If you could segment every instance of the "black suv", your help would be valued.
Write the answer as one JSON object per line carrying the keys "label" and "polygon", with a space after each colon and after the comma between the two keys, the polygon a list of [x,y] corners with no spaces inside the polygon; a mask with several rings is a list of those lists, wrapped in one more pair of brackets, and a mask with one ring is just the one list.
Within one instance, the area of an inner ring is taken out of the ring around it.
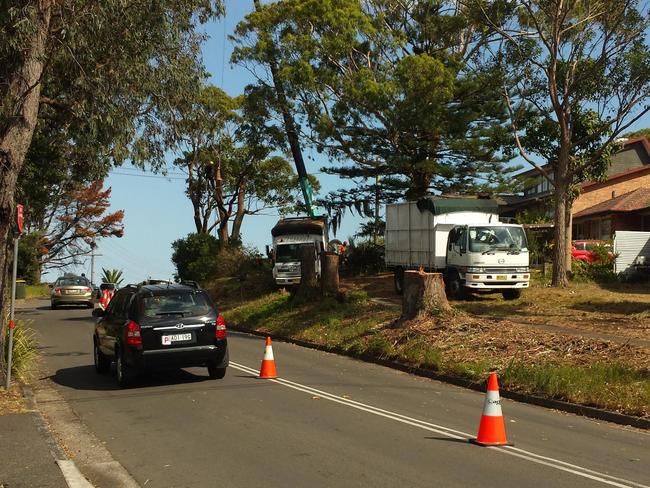
{"label": "black suv", "polygon": [[120,386],[126,386],[138,370],[207,366],[210,378],[224,378],[229,361],[225,322],[206,292],[193,283],[186,284],[130,285],[117,291],[106,311],[97,308],[92,314],[98,318],[93,337],[95,367],[98,373],[108,373],[112,361],[116,361],[117,379]]}

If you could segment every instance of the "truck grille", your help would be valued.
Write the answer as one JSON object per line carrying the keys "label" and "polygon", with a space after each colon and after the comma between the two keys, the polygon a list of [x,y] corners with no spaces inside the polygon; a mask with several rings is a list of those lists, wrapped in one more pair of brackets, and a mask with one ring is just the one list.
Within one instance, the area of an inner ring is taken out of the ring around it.
{"label": "truck grille", "polygon": [[504,268],[494,267],[491,267],[487,268],[483,268],[485,269],[484,273],[499,274],[515,274],[517,273],[516,268]]}

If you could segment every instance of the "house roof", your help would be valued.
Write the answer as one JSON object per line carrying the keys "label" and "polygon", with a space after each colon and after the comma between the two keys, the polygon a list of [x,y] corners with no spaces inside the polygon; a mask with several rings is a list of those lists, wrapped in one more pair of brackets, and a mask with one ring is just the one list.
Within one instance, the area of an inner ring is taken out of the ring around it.
{"label": "house roof", "polygon": [[[642,146],[646,153],[650,156],[650,141],[646,137],[642,136],[642,137],[631,138],[626,140],[622,142],[622,146],[621,151],[622,151],[633,145],[640,142]],[[533,177],[541,174],[537,168],[533,168],[526,171],[519,173],[515,176],[519,178],[522,177]],[[543,170],[548,172],[552,171],[552,165],[548,163],[540,166]],[[618,176],[620,175],[612,175],[607,179]]]}
{"label": "house roof", "polygon": [[573,218],[578,218],[603,213],[630,212],[650,208],[650,188],[639,188],[630,192],[600,203],[576,213]]}

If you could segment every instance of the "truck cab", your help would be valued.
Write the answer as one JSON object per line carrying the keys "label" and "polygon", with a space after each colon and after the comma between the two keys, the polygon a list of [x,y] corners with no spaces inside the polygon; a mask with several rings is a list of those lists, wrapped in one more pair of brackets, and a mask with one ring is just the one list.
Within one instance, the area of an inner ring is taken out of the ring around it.
{"label": "truck cab", "polygon": [[328,239],[327,224],[324,218],[302,218],[288,218],[282,219],[272,228],[273,244],[272,256],[273,262],[273,276],[277,285],[281,287],[298,285],[301,280],[301,266],[300,262],[303,247],[308,246],[313,247],[316,273],[320,278],[320,253],[327,250]]}
{"label": "truck cab", "polygon": [[529,255],[525,233],[521,225],[507,224],[482,224],[454,226],[449,233],[447,248],[447,264],[445,272],[447,285],[450,295],[459,295],[464,287],[472,291],[501,291],[506,299],[518,298],[522,289],[529,287]]}

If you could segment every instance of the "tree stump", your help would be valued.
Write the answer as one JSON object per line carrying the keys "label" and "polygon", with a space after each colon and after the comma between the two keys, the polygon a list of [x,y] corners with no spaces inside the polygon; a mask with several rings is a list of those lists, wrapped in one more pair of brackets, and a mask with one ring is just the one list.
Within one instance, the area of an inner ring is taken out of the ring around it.
{"label": "tree stump", "polygon": [[301,246],[300,250],[301,262],[301,280],[297,292],[299,296],[307,297],[315,295],[318,287],[315,262],[316,256],[315,244]]}
{"label": "tree stump", "polygon": [[320,256],[321,270],[321,294],[324,296],[336,296],[339,288],[339,254],[332,252],[322,252]]}
{"label": "tree stump", "polygon": [[428,273],[420,271],[406,271],[404,274],[404,282],[402,306],[402,317],[408,320],[424,315],[437,315],[441,313],[450,311],[451,309],[446,296],[443,275],[440,273]]}

